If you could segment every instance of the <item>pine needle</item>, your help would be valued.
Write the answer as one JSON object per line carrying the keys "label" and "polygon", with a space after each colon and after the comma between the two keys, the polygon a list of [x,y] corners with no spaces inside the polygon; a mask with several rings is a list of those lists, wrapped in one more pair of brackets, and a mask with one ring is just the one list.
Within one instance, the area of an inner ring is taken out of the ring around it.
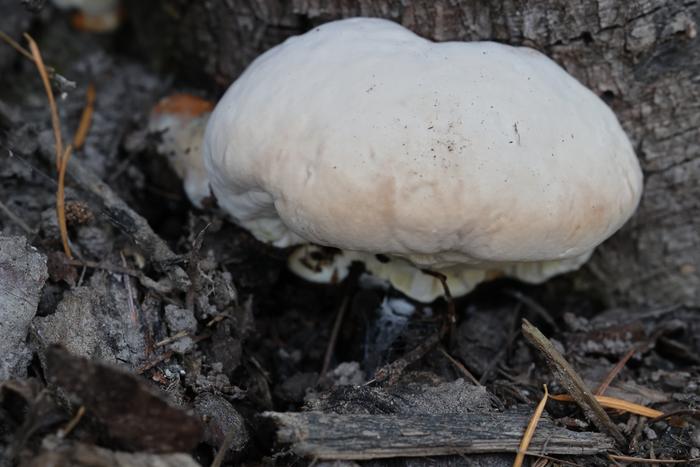
{"label": "pine needle", "polygon": [[[620,410],[649,418],[655,418],[663,415],[663,412],[637,404],[620,399],[606,396],[595,396],[596,399],[602,407],[612,409]],[[570,395],[563,394],[549,396],[554,400],[564,402],[571,402],[574,400]]]}
{"label": "pine needle", "polygon": [[544,385],[544,395],[537,407],[524,433],[523,437],[519,446],[517,454],[512,467],[522,467],[526,453],[544,409],[549,395],[548,390],[546,385]]}
{"label": "pine needle", "polygon": [[[0,39],[14,49],[24,57],[30,61],[36,63],[34,58],[31,52],[25,48],[6,33],[0,30]],[[47,72],[49,77],[56,82],[73,86],[76,84],[68,80],[56,72],[54,68],[50,66],[44,66]]]}
{"label": "pine needle", "polygon": [[[72,147],[70,143],[64,150],[59,117],[56,103],[50,83],[48,74],[39,49],[36,43],[30,35],[25,33],[24,35],[29,45],[32,59],[36,65],[43,83],[49,104],[53,131],[55,140],[56,164],[58,175],[58,185],[56,195],[56,203],[57,217],[61,240],[64,252],[69,259],[74,259],[69,244],[65,210],[65,175],[70,157],[72,153]],[[92,119],[94,109],[95,93],[94,85],[90,84],[87,90],[86,98],[87,102],[81,117],[79,126],[74,137],[74,145],[77,149],[84,144]],[[25,55],[24,49],[17,43],[16,49]]]}
{"label": "pine needle", "polygon": [[34,58],[30,52],[19,44],[11,37],[2,31],[0,31],[0,39],[5,42],[19,53],[29,60],[34,61]]}
{"label": "pine needle", "polygon": [[74,259],[70,249],[68,237],[65,209],[65,175],[69,159],[72,153],[72,146],[69,144],[60,160],[61,162],[58,174],[58,184],[56,196],[56,204],[58,224],[64,252],[69,259]]}
{"label": "pine needle", "polygon": [[56,161],[57,170],[59,170],[61,165],[61,159],[64,153],[60,123],[56,104],[51,86],[49,81],[48,74],[39,49],[36,43],[29,34],[25,33],[24,35],[29,44],[30,50],[42,80],[49,103],[51,118],[55,141]]}
{"label": "pine needle", "polygon": [[78,424],[84,415],[86,411],[85,406],[80,406],[75,414],[64,428],[59,430],[58,434],[59,438],[64,438],[68,436]]}
{"label": "pine needle", "polygon": [[90,83],[87,88],[86,93],[86,103],[80,118],[80,122],[73,139],[73,146],[75,150],[80,149],[84,144],[90,128],[92,120],[92,116],[94,111],[94,105],[96,94],[94,83]]}

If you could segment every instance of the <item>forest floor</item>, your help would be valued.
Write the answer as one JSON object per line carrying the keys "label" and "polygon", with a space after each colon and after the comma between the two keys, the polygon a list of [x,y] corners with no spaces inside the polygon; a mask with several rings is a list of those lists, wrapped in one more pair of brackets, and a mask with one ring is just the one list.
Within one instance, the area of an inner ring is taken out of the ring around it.
{"label": "forest floor", "polygon": [[[46,94],[34,62],[0,42],[0,447],[0,466],[91,465],[322,465],[330,458],[371,465],[511,465],[527,424],[544,394],[571,394],[576,402],[549,400],[528,451],[537,465],[606,465],[630,462],[625,456],[648,459],[649,463],[700,458],[700,312],[678,306],[666,309],[608,308],[592,291],[578,288],[578,274],[565,275],[539,287],[502,279],[482,286],[466,297],[423,305],[409,301],[397,292],[367,280],[359,269],[341,284],[323,286],[304,282],[285,269],[287,252],[261,244],[214,209],[196,210],[188,203],[179,180],[156,150],[159,136],[147,133],[149,111],[162,96],[183,91],[214,99],[217,91],[154,71],[124,32],[114,36],[74,31],[66,14],[44,14],[31,28],[46,64],[61,74],[53,80],[64,141],[71,142],[87,105],[92,111],[87,138],[68,163],[65,181],[65,208],[73,260],[64,254],[56,213],[57,178],[55,144]],[[629,404],[600,413],[596,402],[576,391],[581,383],[592,391]],[[532,345],[538,337],[522,320],[532,323],[551,340]],[[97,89],[94,104],[86,98],[90,83]],[[572,368],[556,367],[559,352]],[[449,323],[453,305],[457,322]]]}

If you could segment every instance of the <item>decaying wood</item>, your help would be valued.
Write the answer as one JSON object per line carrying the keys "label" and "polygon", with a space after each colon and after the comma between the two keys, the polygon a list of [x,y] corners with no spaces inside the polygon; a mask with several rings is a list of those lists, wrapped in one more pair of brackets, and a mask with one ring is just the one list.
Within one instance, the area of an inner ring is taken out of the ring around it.
{"label": "decaying wood", "polygon": [[204,82],[217,83],[222,90],[260,53],[291,35],[297,34],[318,23],[349,16],[377,16],[397,21],[423,36],[439,41],[458,40],[494,40],[515,45],[526,45],[543,51],[610,104],[629,134],[645,172],[645,192],[638,212],[623,230],[599,248],[584,275],[608,301],[634,302],[649,307],[682,304],[700,306],[700,157],[700,39],[697,32],[700,21],[700,2],[680,0],[629,1],[625,0],[546,0],[485,2],[477,0],[291,0],[253,0],[245,2],[190,2],[186,0],[165,0],[152,8],[151,3],[132,0],[128,7],[134,21],[144,23],[135,29],[142,41],[144,50],[159,49],[181,64],[178,71],[189,70]]}
{"label": "decaying wood", "polygon": [[[273,420],[278,428],[277,435],[278,442],[291,444],[292,450],[298,455],[312,458],[352,460],[399,457],[414,457],[462,454],[516,452],[531,413],[472,413],[467,416],[451,414],[423,415],[367,415],[363,414],[343,415],[315,412],[289,413],[266,412],[264,416]],[[612,449],[613,440],[603,434],[574,432],[555,426],[550,419],[542,418],[529,448],[529,452],[539,454],[580,455],[592,455]]]}
{"label": "decaying wood", "polygon": [[561,354],[556,350],[551,342],[534,326],[526,320],[523,320],[522,331],[525,338],[539,351],[543,354],[550,369],[560,383],[582,409],[589,420],[599,429],[613,436],[620,446],[625,446],[626,442],[625,438],[596,399],[592,391],[588,389],[581,378]]}

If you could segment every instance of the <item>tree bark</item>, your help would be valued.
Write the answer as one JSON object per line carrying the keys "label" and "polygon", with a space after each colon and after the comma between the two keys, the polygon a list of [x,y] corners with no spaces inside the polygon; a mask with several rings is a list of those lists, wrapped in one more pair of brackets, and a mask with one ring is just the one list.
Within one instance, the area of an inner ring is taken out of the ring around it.
{"label": "tree bark", "polygon": [[[514,45],[526,45],[543,51],[612,106],[629,135],[645,172],[645,192],[638,212],[622,230],[599,248],[586,269],[609,303],[622,302],[652,307],[684,304],[688,306],[700,306],[700,39],[696,36],[700,17],[700,2],[691,0],[475,0],[258,0],[219,2],[189,2],[185,0],[163,0],[155,9],[150,2],[133,1],[129,7],[145,47],[159,46],[169,51],[171,59],[192,71],[192,76],[225,87],[262,51],[316,24],[347,16],[379,16],[399,22],[421,35],[437,41],[493,40]],[[160,21],[168,27],[154,27]]]}

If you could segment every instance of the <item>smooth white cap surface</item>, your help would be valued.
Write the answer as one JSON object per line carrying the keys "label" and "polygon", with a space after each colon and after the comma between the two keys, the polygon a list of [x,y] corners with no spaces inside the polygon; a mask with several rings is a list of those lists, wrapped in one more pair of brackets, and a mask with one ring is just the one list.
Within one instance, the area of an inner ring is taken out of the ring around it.
{"label": "smooth white cap surface", "polygon": [[532,49],[487,42],[433,43],[394,23],[378,19],[358,18],[328,23],[277,46],[259,57],[229,89],[213,112],[205,133],[204,156],[212,187],[220,205],[239,223],[261,240],[283,246],[310,242],[359,252],[380,253],[404,258],[421,267],[444,269],[457,265],[509,271],[534,262],[566,261],[578,264],[600,243],[621,227],[636,209],[642,190],[642,174],[631,144],[611,110],[599,98],[544,55]]}

